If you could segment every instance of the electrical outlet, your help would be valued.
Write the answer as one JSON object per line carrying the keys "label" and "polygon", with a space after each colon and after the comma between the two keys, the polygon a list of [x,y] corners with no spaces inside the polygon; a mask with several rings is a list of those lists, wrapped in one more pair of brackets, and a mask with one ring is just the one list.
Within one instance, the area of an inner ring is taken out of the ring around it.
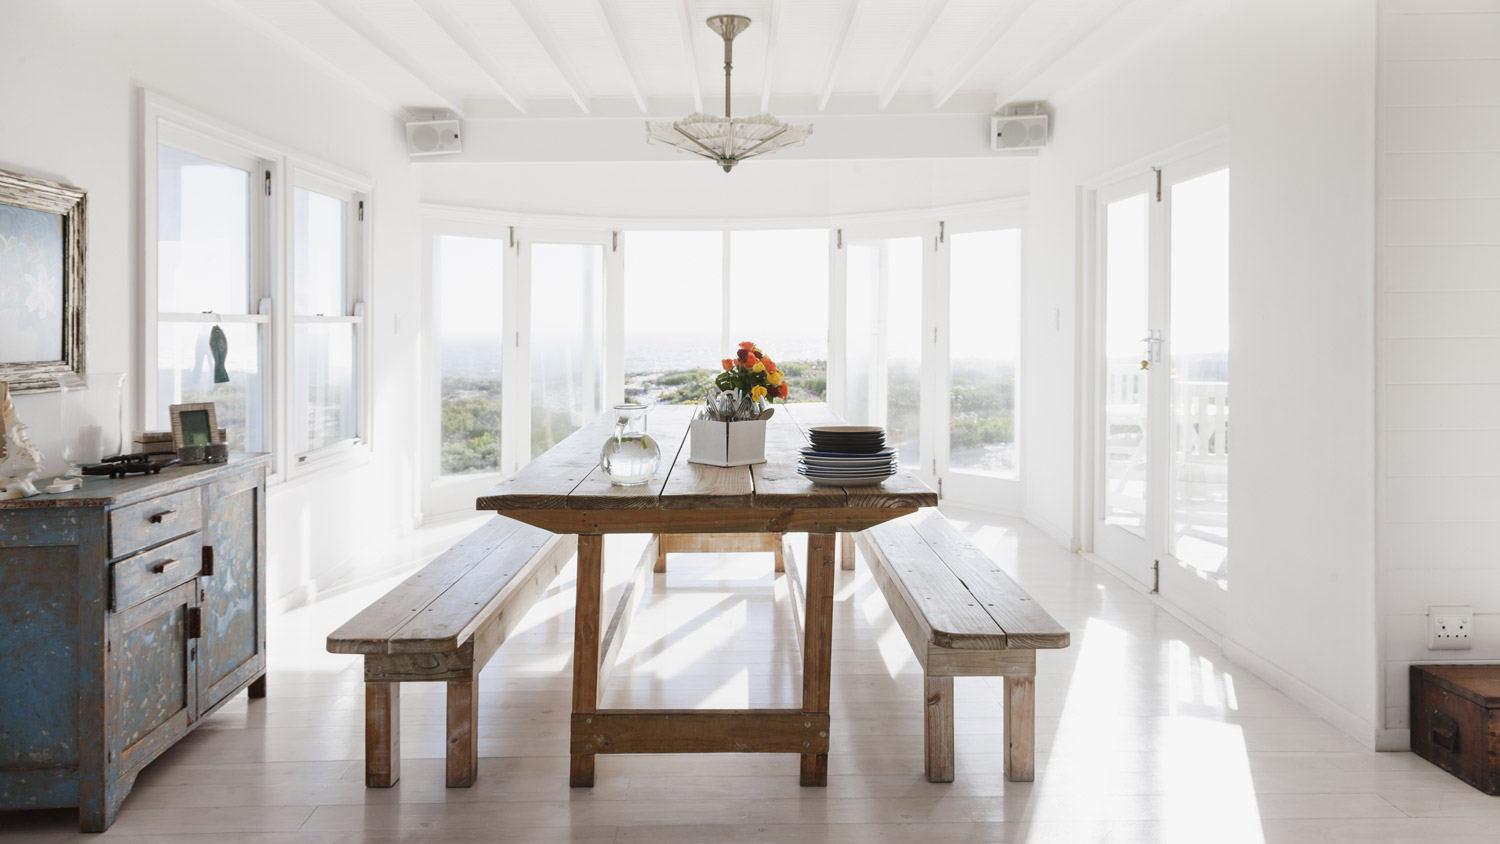
{"label": "electrical outlet", "polygon": [[1472,608],[1464,606],[1429,607],[1429,640],[1428,649],[1434,650],[1472,649],[1472,637],[1473,617]]}

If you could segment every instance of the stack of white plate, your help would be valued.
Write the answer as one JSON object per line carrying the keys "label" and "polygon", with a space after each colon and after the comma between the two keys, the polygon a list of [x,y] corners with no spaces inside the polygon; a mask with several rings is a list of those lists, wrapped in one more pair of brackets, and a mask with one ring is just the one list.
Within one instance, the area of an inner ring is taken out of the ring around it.
{"label": "stack of white plate", "polygon": [[878,484],[897,472],[896,451],[885,444],[884,428],[867,426],[824,426],[809,429],[811,445],[802,450],[798,472],[815,484],[846,486],[857,486]]}

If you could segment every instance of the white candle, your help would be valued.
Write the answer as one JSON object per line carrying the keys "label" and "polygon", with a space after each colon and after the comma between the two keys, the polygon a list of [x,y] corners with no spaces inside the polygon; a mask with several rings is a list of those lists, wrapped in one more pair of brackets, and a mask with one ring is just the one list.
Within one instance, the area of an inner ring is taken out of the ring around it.
{"label": "white candle", "polygon": [[98,425],[82,425],[79,430],[78,438],[79,448],[79,462],[91,464],[101,462],[103,457],[102,438],[102,427]]}

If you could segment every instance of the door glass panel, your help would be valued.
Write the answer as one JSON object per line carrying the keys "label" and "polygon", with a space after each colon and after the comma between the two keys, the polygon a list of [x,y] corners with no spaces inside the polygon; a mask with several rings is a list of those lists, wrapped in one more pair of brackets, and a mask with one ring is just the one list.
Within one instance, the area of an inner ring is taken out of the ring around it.
{"label": "door glass panel", "polygon": [[624,395],[627,401],[640,403],[699,404],[720,370],[719,363],[731,350],[722,348],[723,234],[718,231],[633,231],[625,233],[624,274]]}
{"label": "door glass panel", "polygon": [[922,296],[922,238],[916,237],[854,241],[848,245],[846,307],[848,378],[849,387],[845,418],[855,424],[885,425],[889,442],[896,448],[902,465],[915,466],[919,463]]}
{"label": "door glass panel", "polygon": [[1171,268],[1172,484],[1173,498],[1171,539],[1173,556],[1213,579],[1227,583],[1229,434],[1229,347],[1228,300],[1229,170],[1222,170],[1173,185],[1171,189]]}
{"label": "door glass panel", "polygon": [[825,229],[736,231],[730,235],[731,342],[753,341],[779,365],[789,383],[789,401],[822,401],[826,400],[828,316],[829,232]]}
{"label": "door glass panel", "polygon": [[501,468],[503,267],[506,242],[499,239],[441,235],[434,239],[433,253],[440,374],[440,472],[445,475],[498,472]]}
{"label": "door glass panel", "polygon": [[250,173],[162,145],[158,149],[157,203],[158,207],[158,310],[163,312],[241,314],[250,313]]}
{"label": "door glass panel", "polygon": [[531,299],[532,457],[538,456],[602,412],[604,250],[602,245],[539,243],[531,247]]}
{"label": "door glass panel", "polygon": [[1017,364],[1019,355],[1019,230],[1009,229],[953,235],[950,257],[950,394],[949,465],[951,470],[1014,479],[1019,476],[1015,421]]}
{"label": "door glass panel", "polygon": [[1147,402],[1147,371],[1141,367],[1147,350],[1149,289],[1149,205],[1145,193],[1106,205],[1105,282],[1105,376],[1103,406],[1104,520],[1144,537],[1148,464],[1146,426]]}

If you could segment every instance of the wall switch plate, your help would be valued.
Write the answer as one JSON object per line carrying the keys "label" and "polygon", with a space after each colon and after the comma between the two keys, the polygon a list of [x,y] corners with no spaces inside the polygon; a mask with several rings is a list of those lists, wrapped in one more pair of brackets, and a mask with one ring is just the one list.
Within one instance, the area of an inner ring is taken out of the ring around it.
{"label": "wall switch plate", "polygon": [[1447,650],[1472,649],[1473,612],[1471,607],[1463,606],[1436,606],[1429,608],[1429,640],[1428,649],[1433,650]]}

